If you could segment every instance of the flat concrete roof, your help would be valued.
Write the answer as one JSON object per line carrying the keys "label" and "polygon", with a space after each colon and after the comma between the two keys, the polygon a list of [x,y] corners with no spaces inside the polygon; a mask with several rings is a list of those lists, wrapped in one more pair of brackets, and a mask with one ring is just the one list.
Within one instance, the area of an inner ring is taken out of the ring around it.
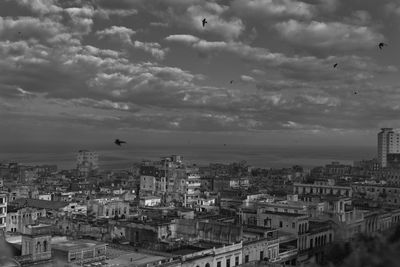
{"label": "flat concrete roof", "polygon": [[[134,266],[143,265],[157,261],[162,261],[160,260],[167,259],[165,257],[138,252],[130,252],[126,251],[122,252],[121,250],[121,254],[111,259],[106,260],[106,263],[111,267],[130,267]],[[115,250],[114,254],[120,251],[112,248],[109,250]]]}
{"label": "flat concrete roof", "polygon": [[79,249],[91,248],[102,245],[107,245],[106,243],[92,240],[87,240],[81,239],[83,240],[56,240],[52,241],[51,245],[53,250],[54,249],[64,251],[81,250]]}
{"label": "flat concrete roof", "polygon": [[297,213],[282,212],[278,212],[265,210],[265,211],[262,212],[265,214],[269,214],[282,216],[291,217],[308,217],[308,215],[307,214]]}

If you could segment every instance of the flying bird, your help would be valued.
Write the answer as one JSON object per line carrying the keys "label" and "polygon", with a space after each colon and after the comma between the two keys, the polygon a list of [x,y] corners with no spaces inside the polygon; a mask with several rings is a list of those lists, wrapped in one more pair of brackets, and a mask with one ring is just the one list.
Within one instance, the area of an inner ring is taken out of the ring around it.
{"label": "flying bird", "polygon": [[205,25],[207,22],[206,18],[203,18],[202,22],[202,26],[205,27]]}
{"label": "flying bird", "polygon": [[388,46],[388,44],[381,42],[378,44],[379,49],[381,49],[385,46]]}
{"label": "flying bird", "polygon": [[117,139],[113,142],[117,145],[120,146],[122,146],[120,145],[127,142]]}
{"label": "flying bird", "polygon": [[231,80],[230,83],[231,84],[235,81]]}
{"label": "flying bird", "polygon": [[354,91],[354,94],[357,95],[359,93],[356,91]]}
{"label": "flying bird", "polygon": [[338,63],[335,63],[333,66],[333,68],[336,68],[338,65]]}

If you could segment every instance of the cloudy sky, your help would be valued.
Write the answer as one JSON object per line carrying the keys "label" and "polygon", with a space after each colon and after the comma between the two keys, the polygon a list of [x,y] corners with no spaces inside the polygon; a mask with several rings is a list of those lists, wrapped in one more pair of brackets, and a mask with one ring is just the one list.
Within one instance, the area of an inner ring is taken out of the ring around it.
{"label": "cloudy sky", "polygon": [[[126,139],[132,143],[165,144],[209,143],[282,144],[375,144],[377,131],[381,127],[400,127],[400,52],[400,3],[396,0],[187,0],[1,0],[0,5],[0,116],[1,120],[0,145],[13,147],[20,146],[100,144],[118,138]],[[380,41],[388,44],[382,51],[377,48]],[[208,22],[203,29],[201,19],[206,18]]]}

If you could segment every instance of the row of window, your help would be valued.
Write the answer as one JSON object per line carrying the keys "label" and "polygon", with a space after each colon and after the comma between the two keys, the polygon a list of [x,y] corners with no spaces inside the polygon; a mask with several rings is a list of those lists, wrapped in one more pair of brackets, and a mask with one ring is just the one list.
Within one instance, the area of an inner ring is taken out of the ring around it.
{"label": "row of window", "polygon": [[[34,217],[35,214],[33,213],[25,213],[27,214],[18,215],[14,215],[10,216],[12,221],[13,221],[14,224],[15,222],[15,221],[18,217],[23,219],[26,218],[30,218]],[[36,216],[39,217],[40,217],[40,213],[36,213]]]}
{"label": "row of window", "polygon": [[[366,188],[366,191],[369,192],[376,192],[374,191],[378,192],[381,192],[380,188],[376,188],[376,189],[373,187],[369,188]],[[384,187],[382,190],[383,194],[384,192],[385,194],[386,190]],[[394,189],[393,192],[394,193],[396,194],[397,193],[397,189]],[[389,188],[388,193],[392,193],[392,192]]]}
{"label": "row of window", "polygon": [[[232,259],[228,258],[226,260],[226,265],[224,266],[228,267],[231,267],[231,260]],[[235,259],[235,264],[233,265],[232,266],[238,266],[239,264],[239,256],[236,256]],[[221,267],[222,266],[222,262],[220,261],[217,262],[217,267]],[[208,264],[207,262],[206,267],[207,267],[207,263]]]}
{"label": "row of window", "polygon": [[[119,216],[121,214],[121,210],[119,209],[117,210],[113,209],[112,208],[111,213],[112,216],[117,215],[118,212]],[[124,207],[123,210],[123,214],[127,214],[127,207]],[[106,209],[106,216],[109,216],[109,209]]]}
{"label": "row of window", "polygon": [[[315,247],[318,247],[323,246],[327,244],[327,235],[326,234],[313,238],[311,238],[309,242],[310,242],[310,248],[313,248],[315,243]],[[332,241],[332,235],[333,234],[329,233],[329,240],[328,242],[331,243]]]}
{"label": "row of window", "polygon": [[71,252],[69,257],[70,261],[73,261],[77,259],[84,259],[93,258],[94,256],[93,250],[87,250],[85,251]]}

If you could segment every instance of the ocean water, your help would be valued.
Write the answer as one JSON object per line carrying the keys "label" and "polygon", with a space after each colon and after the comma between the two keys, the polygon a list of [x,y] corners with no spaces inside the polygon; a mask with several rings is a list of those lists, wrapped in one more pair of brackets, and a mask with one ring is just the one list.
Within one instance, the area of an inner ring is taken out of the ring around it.
{"label": "ocean water", "polygon": [[[306,167],[320,166],[335,161],[351,164],[354,160],[370,159],[376,156],[376,147],[344,146],[266,146],[244,145],[191,145],[177,146],[165,145],[161,146],[143,145],[129,145],[120,147],[104,148],[95,149],[99,155],[100,167],[104,169],[116,169],[129,167],[134,162],[140,161],[144,159],[152,160],[156,160],[164,156],[168,156],[174,154],[182,155],[186,161],[202,165],[206,165],[211,162],[214,163],[227,163],[245,160],[250,164],[256,167],[274,168],[289,167],[297,164]],[[34,152],[21,150],[17,152],[7,151],[0,152],[0,161],[5,162],[15,161],[25,164],[57,164],[60,169],[69,169],[74,167],[76,156],[78,149],[73,149],[63,148],[63,149],[47,147],[42,149],[35,150]]]}

